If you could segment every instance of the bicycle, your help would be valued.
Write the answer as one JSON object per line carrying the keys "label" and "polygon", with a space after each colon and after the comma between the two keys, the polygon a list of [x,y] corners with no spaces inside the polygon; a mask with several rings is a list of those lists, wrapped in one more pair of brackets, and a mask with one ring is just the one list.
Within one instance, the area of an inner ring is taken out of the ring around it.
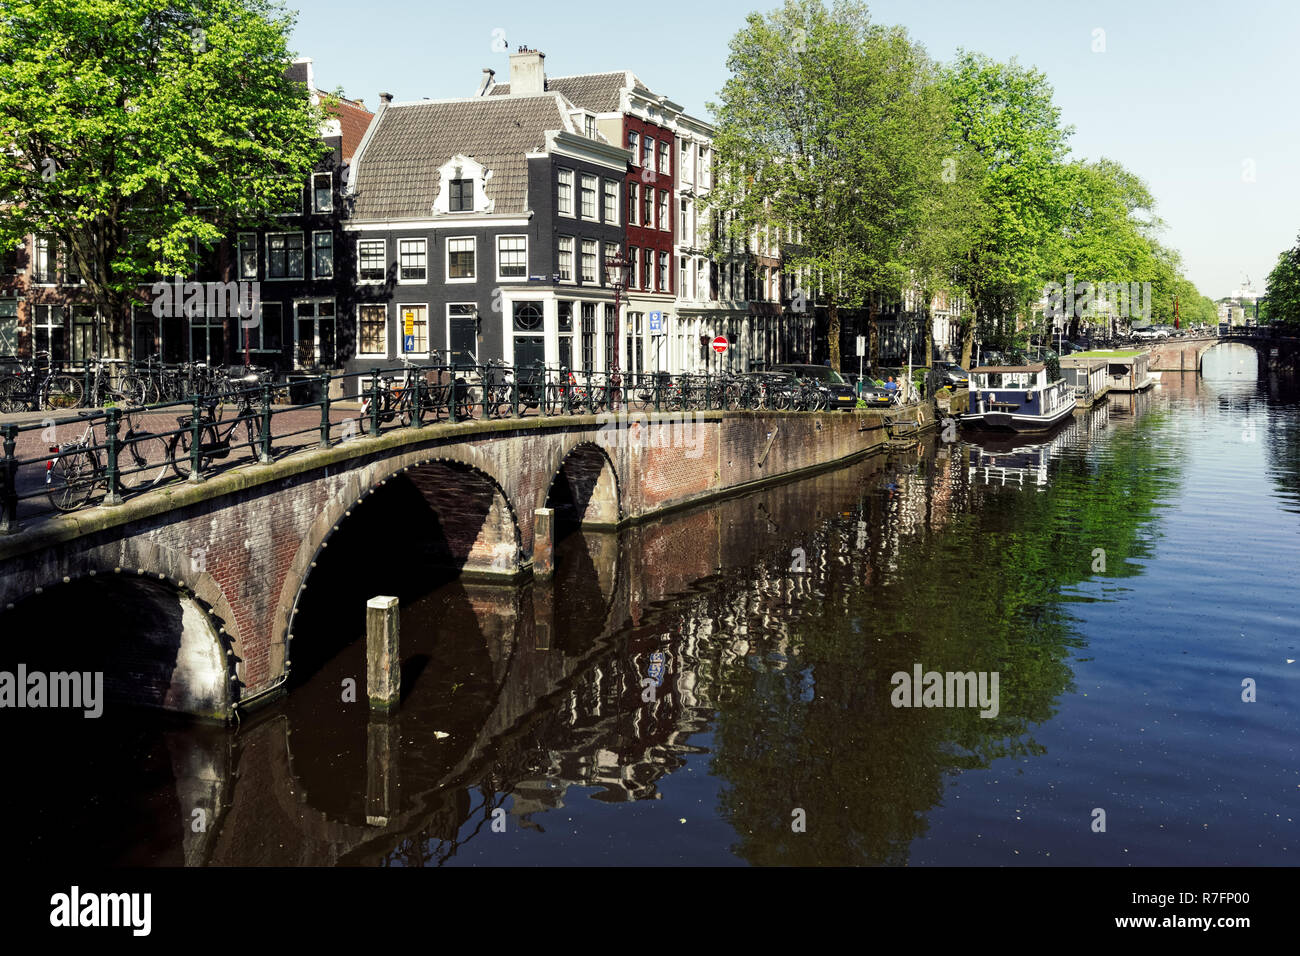
{"label": "bicycle", "polygon": [[[200,416],[198,423],[199,433],[198,466],[201,471],[208,471],[213,461],[229,457],[234,443],[233,436],[242,424],[250,452],[254,457],[258,456],[262,434],[262,418],[251,397],[251,388],[261,381],[257,375],[251,374],[240,380],[244,386],[237,396],[239,402],[235,417],[223,426],[222,418],[223,400],[209,394],[206,401],[207,413]],[[178,477],[189,479],[194,466],[193,441],[195,420],[193,413],[175,418],[181,430],[172,436],[168,451],[171,466]]]}
{"label": "bicycle", "polygon": [[[0,413],[11,413],[32,410],[57,409],[62,410],[76,407],[81,404],[84,391],[83,383],[78,377],[57,371],[48,351],[35,352],[33,364],[16,374],[0,379]],[[42,376],[41,358],[45,359],[45,370]]]}
{"label": "bicycle", "polygon": [[[101,444],[95,441],[94,419],[88,421],[81,437],[69,443],[51,446],[49,450],[55,457],[47,460],[45,481],[47,496],[54,507],[61,512],[72,512],[84,506],[99,485],[107,482],[107,468],[100,458]],[[123,455],[130,456],[126,469],[118,472],[118,481],[124,491],[139,491],[154,487],[166,478],[172,463],[169,459],[170,449],[164,437],[136,429],[129,410],[123,415],[127,428],[120,441],[117,467],[122,468]],[[89,418],[96,413],[84,411],[77,413],[84,418]]]}
{"label": "bicycle", "polygon": [[88,407],[101,407],[110,401],[126,403],[133,406],[141,406],[145,404],[149,394],[148,384],[146,380],[132,373],[122,376],[116,386],[111,383],[112,376],[111,363],[102,357],[91,361],[94,370],[89,389],[83,397],[81,404]]}

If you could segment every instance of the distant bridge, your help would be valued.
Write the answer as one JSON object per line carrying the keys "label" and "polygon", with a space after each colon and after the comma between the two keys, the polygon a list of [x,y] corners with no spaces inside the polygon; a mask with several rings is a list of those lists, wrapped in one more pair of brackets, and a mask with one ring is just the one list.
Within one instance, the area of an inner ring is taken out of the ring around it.
{"label": "distant bridge", "polygon": [[1152,356],[1150,368],[1154,371],[1200,371],[1204,355],[1220,344],[1233,342],[1248,345],[1255,349],[1258,357],[1260,374],[1265,375],[1271,372],[1294,372],[1300,369],[1300,337],[1272,335],[1269,328],[1243,328],[1234,329],[1226,336],[1208,335],[1183,337],[1161,340],[1148,346]]}

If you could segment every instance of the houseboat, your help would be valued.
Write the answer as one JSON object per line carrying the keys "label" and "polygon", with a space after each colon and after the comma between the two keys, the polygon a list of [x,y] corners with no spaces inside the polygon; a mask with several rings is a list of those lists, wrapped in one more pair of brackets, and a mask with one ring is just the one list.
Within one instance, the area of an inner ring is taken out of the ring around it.
{"label": "houseboat", "polygon": [[1076,411],[1089,408],[1105,396],[1110,387],[1109,367],[1106,359],[1099,357],[1066,356],[1059,360],[1062,376],[1073,389]]}
{"label": "houseboat", "polygon": [[1048,380],[1046,364],[1037,363],[1028,365],[975,367],[970,373],[969,411],[960,417],[960,423],[971,428],[1025,432],[1045,431],[1072,414],[1075,404],[1072,387],[1063,379]]}
{"label": "houseboat", "polygon": [[1108,363],[1109,389],[1115,392],[1139,392],[1154,386],[1156,380],[1149,371],[1150,353],[1143,351],[1132,354],[1113,354],[1105,357]]}

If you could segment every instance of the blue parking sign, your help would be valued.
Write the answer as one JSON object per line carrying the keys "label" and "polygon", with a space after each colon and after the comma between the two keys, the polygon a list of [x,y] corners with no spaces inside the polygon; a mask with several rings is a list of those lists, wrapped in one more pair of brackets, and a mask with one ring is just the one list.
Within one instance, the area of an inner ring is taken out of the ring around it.
{"label": "blue parking sign", "polygon": [[651,334],[661,334],[663,330],[662,327],[662,319],[663,313],[660,311],[651,311],[649,314],[649,330]]}

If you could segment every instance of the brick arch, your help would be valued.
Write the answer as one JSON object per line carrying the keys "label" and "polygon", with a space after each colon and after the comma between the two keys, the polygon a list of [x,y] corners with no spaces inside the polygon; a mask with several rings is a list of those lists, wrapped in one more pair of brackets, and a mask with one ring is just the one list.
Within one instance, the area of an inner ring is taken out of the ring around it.
{"label": "brick arch", "polygon": [[291,665],[290,647],[293,622],[301,596],[321,551],[328,546],[329,539],[356,506],[392,479],[427,465],[440,465],[476,473],[494,493],[491,510],[500,502],[500,518],[508,523],[511,542],[510,568],[502,570],[502,576],[513,576],[518,570],[522,553],[519,517],[506,489],[493,474],[488,456],[474,446],[440,446],[422,449],[372,463],[369,467],[339,474],[325,507],[320,510],[303,536],[283,581],[273,615],[270,636],[272,677],[277,687],[287,676],[286,663]]}
{"label": "brick arch", "polygon": [[589,501],[596,501],[598,509],[597,515],[589,523],[611,528],[620,523],[625,515],[622,485],[617,466],[606,448],[599,442],[589,437],[583,437],[558,449],[551,455],[547,468],[548,479],[538,488],[535,508],[546,508],[565,467],[576,454],[586,456],[591,463],[599,462],[599,471],[595,475],[590,487],[579,492]]}
{"label": "brick arch", "polygon": [[[162,655],[151,662],[164,664],[165,673],[156,673],[149,689],[149,653],[135,662],[134,680],[114,692],[119,700],[221,722],[229,721],[238,703],[237,663],[242,659],[242,644],[234,611],[215,578],[195,566],[190,555],[182,559],[173,549],[142,539],[124,539],[66,557],[65,562],[45,564],[40,575],[0,575],[4,580],[0,626],[9,612],[22,613],[23,605],[46,599],[63,589],[92,583],[117,596],[105,613],[114,615],[112,625],[133,602],[122,598],[123,592],[134,594],[136,610],[148,610],[150,618],[128,618],[125,623],[143,637],[163,638],[154,642]],[[159,611],[176,612],[172,631],[164,634],[157,629]],[[173,648],[164,642],[173,636],[177,642]],[[14,593],[25,586],[26,594]]]}

